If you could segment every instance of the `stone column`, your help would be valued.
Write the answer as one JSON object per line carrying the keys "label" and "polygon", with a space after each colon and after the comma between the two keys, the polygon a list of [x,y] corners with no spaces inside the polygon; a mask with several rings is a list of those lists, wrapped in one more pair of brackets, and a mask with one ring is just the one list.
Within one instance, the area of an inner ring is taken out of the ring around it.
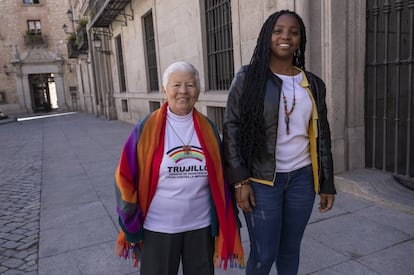
{"label": "stone column", "polygon": [[[24,86],[23,84],[25,80],[23,79],[23,75],[21,71],[21,66],[19,65],[15,65],[16,77],[16,90],[18,97],[19,110],[17,111],[20,113],[29,113],[29,109],[27,108],[26,99],[24,91]],[[27,80],[27,74],[26,76],[26,82]]]}
{"label": "stone column", "polygon": [[31,90],[29,81],[28,76],[27,74],[23,74],[22,77],[21,86],[22,84],[22,89],[21,93],[23,98],[24,103],[24,107],[26,111],[26,113],[33,113],[33,109],[32,98]]}
{"label": "stone column", "polygon": [[[295,0],[294,3],[294,9],[296,13],[300,15],[304,23],[307,32],[307,36],[310,37],[311,30],[313,25],[312,26],[310,18],[311,16],[311,9],[309,3],[311,1],[305,0]],[[308,65],[312,64],[310,50],[310,46],[308,42],[307,48],[305,52],[305,63]]]}
{"label": "stone column", "polygon": [[346,46],[347,44],[346,60],[348,73],[344,77],[347,87],[346,99],[347,103],[347,117],[345,123],[345,130],[347,157],[347,170],[352,170],[365,167],[365,124],[364,115],[365,83],[364,74],[365,70],[366,32],[366,1],[361,0],[355,1],[346,1],[348,6],[348,21]]}
{"label": "stone column", "polygon": [[57,98],[58,106],[59,110],[64,111],[68,111],[69,109],[66,100],[66,95],[64,83],[62,75],[63,74],[57,73],[54,78],[56,87],[57,94]]}

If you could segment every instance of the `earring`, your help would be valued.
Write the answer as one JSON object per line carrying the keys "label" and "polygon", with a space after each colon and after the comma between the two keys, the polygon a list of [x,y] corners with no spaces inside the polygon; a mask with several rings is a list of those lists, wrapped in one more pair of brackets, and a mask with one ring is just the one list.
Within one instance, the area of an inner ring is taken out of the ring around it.
{"label": "earring", "polygon": [[294,55],[296,66],[300,66],[300,58],[299,58],[301,53],[300,50],[301,49],[297,49],[294,53]]}

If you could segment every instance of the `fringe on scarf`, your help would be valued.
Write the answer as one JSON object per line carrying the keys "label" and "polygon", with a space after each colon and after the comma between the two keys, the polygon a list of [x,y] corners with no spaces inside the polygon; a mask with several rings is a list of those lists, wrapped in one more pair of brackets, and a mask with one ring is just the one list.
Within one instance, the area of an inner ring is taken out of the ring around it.
{"label": "fringe on scarf", "polygon": [[122,231],[120,231],[117,241],[116,240],[115,252],[117,256],[122,257],[126,259],[131,258],[134,262],[133,267],[138,267],[139,265],[140,253],[141,243],[135,244],[136,245],[131,245],[126,239],[125,233]]}
{"label": "fringe on scarf", "polygon": [[[228,266],[232,268],[244,269],[246,267],[244,251],[240,242],[235,241],[235,243],[232,252],[227,252],[226,253],[227,249],[224,245],[224,241],[220,234],[215,241],[215,250],[213,260],[215,267],[221,269],[226,270]],[[237,241],[238,236],[235,236]]]}
{"label": "fringe on scarf", "polygon": [[[139,265],[141,242],[133,246],[126,239],[125,232],[121,231],[118,236],[116,243],[115,252],[117,256],[127,259],[131,258],[134,262],[133,267],[138,267]],[[245,258],[242,251],[241,255],[237,254],[232,254],[230,257],[224,258],[218,254],[221,252],[216,251],[213,258],[214,266],[221,269],[225,270],[229,267],[234,268],[244,269],[246,266],[245,262]]]}
{"label": "fringe on scarf", "polygon": [[244,269],[246,266],[244,256],[237,255],[233,255],[230,257],[226,259],[224,259],[220,257],[217,255],[215,255],[214,258],[214,265],[217,269],[218,268],[225,270],[229,267],[232,268]]}

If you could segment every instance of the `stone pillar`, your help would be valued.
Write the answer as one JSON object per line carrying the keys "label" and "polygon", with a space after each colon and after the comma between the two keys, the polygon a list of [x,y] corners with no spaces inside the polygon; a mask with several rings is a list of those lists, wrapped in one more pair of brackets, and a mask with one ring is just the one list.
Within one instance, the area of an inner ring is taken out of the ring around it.
{"label": "stone pillar", "polygon": [[59,110],[64,111],[68,111],[69,109],[66,100],[66,95],[64,83],[62,75],[63,74],[57,73],[54,78],[56,87],[57,97],[58,106]]}
{"label": "stone pillar", "polygon": [[348,17],[347,38],[346,42],[347,47],[346,60],[348,73],[344,77],[347,87],[346,99],[347,103],[347,118],[345,122],[345,131],[347,155],[347,170],[352,170],[365,167],[365,126],[364,113],[365,83],[364,74],[365,70],[366,32],[366,1],[362,0],[346,1],[348,6]]}
{"label": "stone pillar", "polygon": [[[322,0],[321,3],[321,67],[321,78],[325,81],[327,93],[326,96],[326,101],[328,109],[328,118],[331,128],[332,150],[334,161],[334,168],[336,172],[342,172],[346,171],[346,142],[344,128],[347,114],[346,111],[346,84],[345,80],[346,70],[346,47],[343,46],[346,44],[346,26],[348,22],[346,8],[346,1],[335,1],[335,5],[329,0]],[[340,24],[334,24],[334,22],[343,22]]]}
{"label": "stone pillar", "polygon": [[[311,9],[309,3],[311,1],[305,0],[295,0],[294,3],[294,8],[295,12],[300,15],[304,23],[306,29],[307,35],[309,38],[313,26],[310,19],[311,15]],[[305,61],[306,65],[312,64],[309,43],[309,41],[305,53]]]}
{"label": "stone pillar", "polygon": [[[27,107],[26,101],[29,99],[26,99],[24,91],[24,87],[23,83],[24,83],[23,75],[21,71],[21,67],[20,65],[16,65],[15,67],[16,75],[16,90],[18,98],[19,109],[18,112],[21,113],[29,113],[29,109]],[[26,82],[27,80],[27,74],[26,76]]]}
{"label": "stone pillar", "polygon": [[332,145],[332,150],[334,158],[335,171],[338,173],[364,167],[365,158],[364,151],[364,84],[365,50],[365,1],[361,0],[355,1],[321,0],[321,59],[322,69],[321,78],[326,82],[327,94],[328,118],[331,127]]}
{"label": "stone pillar", "polygon": [[33,113],[33,109],[32,98],[31,90],[29,81],[28,76],[27,74],[23,74],[21,83],[22,87],[21,93],[24,99],[23,99],[25,107],[24,105],[24,107],[27,113]]}

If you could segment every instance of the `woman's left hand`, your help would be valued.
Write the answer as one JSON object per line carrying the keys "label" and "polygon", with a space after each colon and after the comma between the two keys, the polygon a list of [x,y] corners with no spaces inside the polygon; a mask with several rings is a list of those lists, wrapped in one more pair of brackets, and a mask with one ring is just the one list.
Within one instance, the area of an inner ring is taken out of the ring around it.
{"label": "woman's left hand", "polygon": [[242,210],[245,212],[252,212],[254,207],[255,207],[255,198],[253,190],[250,185],[251,184],[244,184],[242,185],[236,189],[236,196],[237,206]]}
{"label": "woman's left hand", "polygon": [[332,209],[332,208],[334,204],[335,199],[335,195],[333,194],[322,194],[321,192],[320,196],[319,211],[322,213],[326,212]]}

